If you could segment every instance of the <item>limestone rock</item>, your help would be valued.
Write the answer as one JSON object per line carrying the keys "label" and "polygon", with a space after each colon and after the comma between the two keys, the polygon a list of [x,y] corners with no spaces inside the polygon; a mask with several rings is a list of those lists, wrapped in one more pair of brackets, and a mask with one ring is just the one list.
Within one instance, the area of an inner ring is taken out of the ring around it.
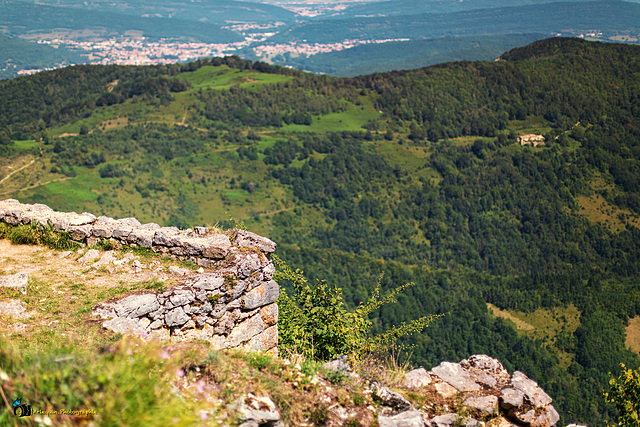
{"label": "limestone rock", "polygon": [[8,315],[16,318],[23,319],[28,318],[34,315],[36,313],[33,311],[27,312],[24,306],[22,301],[18,300],[10,300],[6,301],[0,302],[0,314]]}
{"label": "limestone rock", "polygon": [[538,385],[536,382],[530,379],[522,372],[517,371],[513,373],[511,380],[512,387],[518,390],[522,391],[531,404],[537,407],[543,407],[550,404],[552,401],[551,397],[544,392]]}
{"label": "limestone rock", "polygon": [[161,308],[155,295],[151,294],[141,294],[139,295],[132,295],[110,305],[116,310],[119,317],[127,317],[129,318],[140,317]]}
{"label": "limestone rock", "polygon": [[280,420],[280,416],[274,403],[269,397],[257,397],[250,393],[245,396],[237,400],[231,405],[230,409],[235,412],[235,418],[240,419],[240,427],[255,427],[262,426],[283,427],[284,425]]}
{"label": "limestone rock", "polygon": [[491,414],[498,409],[498,402],[499,400],[497,396],[489,395],[490,396],[473,397],[469,397],[464,401],[464,405],[481,411],[487,414]]}
{"label": "limestone rock", "polygon": [[180,232],[179,228],[173,227],[163,227],[155,230],[153,238],[153,244],[163,246],[174,246],[174,239]]}
{"label": "limestone rock", "polygon": [[277,324],[279,312],[278,311],[278,305],[274,303],[260,309],[260,315],[262,319],[266,326],[272,326]]}
{"label": "limestone rock", "polygon": [[80,258],[78,260],[79,263],[85,264],[89,262],[94,260],[100,256],[100,251],[95,249],[90,249]]}
{"label": "limestone rock", "polygon": [[169,297],[170,302],[175,306],[182,306],[190,303],[195,300],[195,294],[191,290],[185,289],[183,290],[175,290],[173,295]]}
{"label": "limestone rock", "polygon": [[27,294],[28,276],[26,273],[18,273],[14,274],[5,276],[0,276],[0,287],[15,288],[20,288],[20,290],[23,294]]}
{"label": "limestone rock", "polygon": [[378,422],[380,427],[423,427],[426,425],[422,416],[420,412],[414,409],[391,416],[384,416],[382,415],[378,416]]}
{"label": "limestone rock", "polygon": [[260,315],[254,316],[235,326],[229,335],[226,342],[227,348],[231,348],[236,347],[245,342],[250,340],[253,337],[265,330],[265,325]]}
{"label": "limestone rock", "polygon": [[278,329],[277,324],[266,329],[261,333],[251,338],[244,346],[245,349],[252,351],[264,351],[276,348],[278,340]]}
{"label": "limestone rock", "polygon": [[267,253],[271,253],[275,251],[276,247],[276,243],[266,238],[245,230],[237,229],[234,235],[234,243],[238,245],[239,248],[246,247],[253,247]]}
{"label": "limestone rock", "polygon": [[218,235],[209,236],[206,240],[205,246],[202,254],[205,258],[216,259],[223,259],[228,253],[231,246],[231,242],[228,236],[224,234],[216,234]]}
{"label": "limestone rock", "polygon": [[146,228],[143,227],[133,228],[131,232],[128,234],[127,239],[128,242],[136,244],[142,247],[148,248],[152,248],[155,231],[153,228]]}
{"label": "limestone rock", "polygon": [[351,367],[349,365],[346,360],[346,356],[342,356],[332,361],[324,363],[323,366],[326,369],[332,371],[342,371],[344,372],[351,371]]}
{"label": "limestone rock", "polygon": [[243,302],[243,307],[246,309],[252,309],[272,303],[278,299],[279,293],[279,286],[275,281],[271,280],[268,282],[264,282],[259,286],[248,292],[245,296]]}
{"label": "limestone rock", "polygon": [[522,406],[524,402],[524,394],[522,391],[511,388],[505,388],[500,391],[500,405],[503,409],[508,410]]}
{"label": "limestone rock", "polygon": [[459,415],[455,413],[450,413],[435,417],[431,421],[431,425],[434,427],[450,427],[457,426],[474,427],[479,425],[478,421],[472,418],[464,418]]}
{"label": "limestone rock", "polygon": [[212,291],[220,289],[224,284],[224,278],[218,273],[204,273],[190,278],[184,282],[194,288],[203,290],[208,291]]}
{"label": "limestone rock", "polygon": [[190,271],[189,269],[176,266],[171,266],[167,269],[169,273],[174,275],[183,276],[187,275],[191,272]]}
{"label": "limestone rock", "polygon": [[103,322],[102,326],[115,332],[124,334],[129,333],[139,333],[144,332],[144,328],[140,325],[138,321],[134,319],[119,317],[117,317]]}
{"label": "limestone rock", "polygon": [[103,238],[111,238],[113,234],[114,229],[120,224],[115,220],[111,218],[100,216],[93,224],[92,230],[92,234],[96,237]]}
{"label": "limestone rock", "polygon": [[454,396],[458,394],[458,390],[456,388],[445,382],[439,382],[434,385],[434,387],[437,393],[441,396],[445,398],[448,398]]}
{"label": "limestone rock", "polygon": [[73,239],[79,241],[84,240],[91,235],[92,227],[89,223],[84,225],[70,225],[67,230],[70,234]]}
{"label": "limestone rock", "polygon": [[481,386],[474,381],[468,371],[463,368],[459,363],[443,362],[441,364],[432,369],[432,373],[434,374],[460,391],[473,391],[480,390]]}
{"label": "limestone rock", "polygon": [[403,378],[403,385],[410,389],[419,389],[431,383],[432,379],[428,372],[423,368],[419,368],[411,371],[405,374]]}
{"label": "limestone rock", "polygon": [[175,326],[179,326],[183,325],[189,321],[190,317],[186,315],[182,307],[178,307],[174,309],[169,311],[165,315],[165,324],[170,327]]}
{"label": "limestone rock", "polygon": [[402,411],[409,409],[411,407],[411,403],[402,395],[376,383],[372,385],[374,392],[374,396],[381,401],[383,405],[388,406],[395,409],[395,410]]}

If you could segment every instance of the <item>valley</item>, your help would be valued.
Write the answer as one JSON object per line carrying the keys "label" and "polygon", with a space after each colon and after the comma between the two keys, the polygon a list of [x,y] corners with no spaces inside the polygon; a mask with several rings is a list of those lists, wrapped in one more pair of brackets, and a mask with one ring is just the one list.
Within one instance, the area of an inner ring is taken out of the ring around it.
{"label": "valley", "polygon": [[[632,343],[640,306],[638,275],[640,202],[638,178],[640,135],[636,75],[640,69],[640,52],[636,46],[554,37],[503,53],[500,61],[448,63],[409,71],[372,74],[354,78],[333,78],[231,57],[155,66],[79,66],[0,82],[0,173],[2,198],[16,198],[25,203],[45,203],[57,210],[95,213],[187,228],[200,225],[232,227],[238,222],[278,243],[277,255],[309,276],[341,287],[350,308],[369,299],[381,274],[383,291],[411,281],[415,283],[398,302],[372,313],[373,332],[380,333],[397,324],[429,314],[445,314],[422,333],[400,342],[411,347],[407,362],[428,367],[481,352],[499,358],[509,371],[522,370],[552,395],[564,422],[600,423],[613,418],[614,410],[599,394],[621,362],[634,367],[639,360]],[[544,135],[545,142],[537,147],[519,145],[517,137],[526,134]]]}

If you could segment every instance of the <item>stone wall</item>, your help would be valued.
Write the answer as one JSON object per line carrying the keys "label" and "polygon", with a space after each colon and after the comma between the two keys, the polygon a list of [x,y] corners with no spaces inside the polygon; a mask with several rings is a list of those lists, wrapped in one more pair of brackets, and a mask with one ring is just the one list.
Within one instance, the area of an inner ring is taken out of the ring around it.
{"label": "stone wall", "polygon": [[121,245],[147,247],[155,252],[175,258],[194,262],[208,270],[206,272],[189,276],[162,292],[141,293],[98,304],[93,313],[107,320],[102,325],[117,332],[133,332],[146,336],[175,341],[199,339],[211,342],[214,348],[243,348],[277,353],[278,284],[272,279],[275,269],[269,257],[277,245],[270,240],[251,232],[235,229],[224,233],[204,227],[182,230],[172,227],[161,227],[157,224],[142,224],[134,218],[116,219],[102,216],[97,217],[89,213],[57,212],[42,204],[21,204],[15,199],[0,201],[0,221],[16,226],[30,223],[42,227],[50,226],[56,231],[69,233],[73,239],[83,244],[92,245],[104,238]]}

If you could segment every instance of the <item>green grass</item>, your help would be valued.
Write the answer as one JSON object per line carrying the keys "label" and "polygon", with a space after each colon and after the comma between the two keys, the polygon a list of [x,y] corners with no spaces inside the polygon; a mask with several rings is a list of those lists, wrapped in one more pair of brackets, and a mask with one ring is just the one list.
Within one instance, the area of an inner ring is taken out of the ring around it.
{"label": "green grass", "polygon": [[316,132],[323,133],[333,131],[364,131],[362,126],[370,120],[374,120],[379,119],[381,115],[373,107],[371,102],[367,98],[362,98],[359,105],[348,103],[347,111],[338,113],[332,113],[320,116],[314,116],[311,126],[294,124],[286,125],[280,129],[284,132]]}
{"label": "green grass", "polygon": [[34,140],[15,140],[14,143],[13,147],[19,150],[28,150],[39,147],[40,143]]}
{"label": "green grass", "polygon": [[185,80],[192,85],[191,91],[202,88],[217,89],[224,89],[236,85],[243,87],[257,87],[263,84],[268,84],[293,80],[291,76],[266,74],[250,71],[232,69],[225,65],[217,67],[209,66],[204,66],[193,72],[181,74],[180,78]]}

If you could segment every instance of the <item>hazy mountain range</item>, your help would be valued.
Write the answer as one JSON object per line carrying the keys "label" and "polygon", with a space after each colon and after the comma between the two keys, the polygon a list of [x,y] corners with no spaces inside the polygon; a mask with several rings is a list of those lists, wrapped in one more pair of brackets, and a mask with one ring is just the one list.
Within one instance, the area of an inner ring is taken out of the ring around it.
{"label": "hazy mountain range", "polygon": [[548,2],[533,0],[404,1],[394,0],[379,2],[331,2],[327,3],[278,1],[250,2],[229,0],[196,2],[161,0],[153,3],[131,0],[122,2],[65,0],[46,0],[36,3],[17,0],[0,0],[0,30],[9,38],[50,45],[33,50],[25,44],[22,58],[18,57],[7,39],[0,40],[0,77],[13,77],[28,70],[67,65],[71,58],[80,58],[75,63],[147,64],[173,62],[184,62],[202,57],[237,55],[243,58],[335,75],[348,76],[395,69],[405,69],[456,60],[493,60],[503,51],[543,38],[561,35],[597,40],[636,43],[640,40],[640,5],[637,1],[580,1]]}

